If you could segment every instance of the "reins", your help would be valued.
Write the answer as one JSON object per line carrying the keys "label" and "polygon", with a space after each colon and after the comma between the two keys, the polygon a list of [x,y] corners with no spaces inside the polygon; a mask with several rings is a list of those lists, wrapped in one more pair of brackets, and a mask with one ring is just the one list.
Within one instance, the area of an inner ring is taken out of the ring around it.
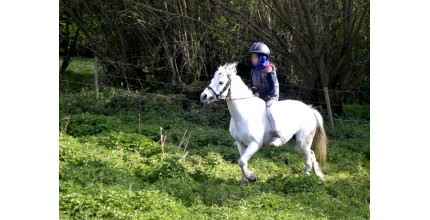
{"label": "reins", "polygon": [[227,97],[226,100],[238,100],[251,98],[256,97],[258,96],[252,95],[254,96],[245,97],[237,98]]}

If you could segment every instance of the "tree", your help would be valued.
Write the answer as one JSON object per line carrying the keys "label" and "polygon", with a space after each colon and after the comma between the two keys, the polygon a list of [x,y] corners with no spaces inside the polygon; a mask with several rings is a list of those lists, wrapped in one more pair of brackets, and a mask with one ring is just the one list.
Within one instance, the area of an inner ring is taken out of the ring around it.
{"label": "tree", "polygon": [[[351,0],[333,1],[322,0],[312,1],[288,0],[282,3],[278,0],[243,1],[240,5],[235,6],[217,0],[213,0],[215,4],[222,6],[233,19],[245,26],[245,33],[251,41],[265,41],[274,52],[273,59],[277,61],[282,79],[288,79],[283,82],[310,88],[319,88],[302,91],[300,95],[306,99],[321,103],[323,86],[333,90],[356,90],[369,72],[369,56],[370,52],[369,41],[369,2],[365,0],[355,1]],[[332,94],[336,106],[341,106],[345,98],[345,93]],[[337,108],[338,113],[342,114],[342,108]]]}
{"label": "tree", "polygon": [[[282,91],[287,93],[290,97],[321,103],[323,98],[321,88],[326,87],[334,91],[342,90],[359,91],[364,80],[368,80],[370,44],[369,39],[369,0],[318,0],[314,1],[292,0],[231,0],[227,1],[215,0],[200,1],[182,0],[152,0],[148,1],[128,0],[109,2],[98,0],[85,1],[81,0],[60,0],[60,17],[64,15],[65,32],[67,42],[73,42],[73,37],[81,32],[94,55],[99,57],[106,73],[105,82],[115,86],[123,85],[139,88],[146,87],[146,74],[151,74],[160,82],[171,83],[181,87],[194,81],[210,79],[213,73],[219,65],[227,62],[242,61],[238,67],[241,76],[249,79],[250,66],[248,60],[247,49],[254,41],[264,41],[273,51],[272,59],[277,66]],[[350,93],[334,92],[331,95],[338,114],[342,114],[342,104]]]}

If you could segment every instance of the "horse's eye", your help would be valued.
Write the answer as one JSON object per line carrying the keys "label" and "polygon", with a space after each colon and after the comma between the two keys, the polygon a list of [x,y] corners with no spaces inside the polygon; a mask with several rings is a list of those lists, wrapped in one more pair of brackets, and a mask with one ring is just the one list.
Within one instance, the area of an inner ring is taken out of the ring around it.
{"label": "horse's eye", "polygon": [[220,85],[224,84],[224,82],[219,82]]}

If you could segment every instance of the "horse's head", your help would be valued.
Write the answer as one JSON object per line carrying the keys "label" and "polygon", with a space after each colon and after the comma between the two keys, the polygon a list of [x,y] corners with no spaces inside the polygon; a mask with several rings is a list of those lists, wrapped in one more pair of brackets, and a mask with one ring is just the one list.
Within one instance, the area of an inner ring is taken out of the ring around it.
{"label": "horse's head", "polygon": [[237,63],[228,63],[223,66],[220,66],[217,71],[216,71],[212,80],[211,81],[210,85],[201,93],[200,98],[201,102],[206,103],[217,101],[221,99],[225,99],[229,96],[230,92],[231,83],[232,77],[236,75],[236,67]]}

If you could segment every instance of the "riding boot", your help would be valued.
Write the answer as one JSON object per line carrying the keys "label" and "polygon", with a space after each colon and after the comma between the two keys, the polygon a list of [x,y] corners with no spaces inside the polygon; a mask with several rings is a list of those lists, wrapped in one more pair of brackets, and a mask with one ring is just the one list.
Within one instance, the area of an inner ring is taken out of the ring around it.
{"label": "riding boot", "polygon": [[[267,102],[267,109],[266,107],[267,113],[272,130],[271,132],[272,138],[271,143],[270,141],[269,146],[274,147],[279,147],[282,145],[281,136],[281,132],[277,126],[273,116],[272,110],[271,108],[272,102]],[[272,101],[271,99],[270,101]]]}
{"label": "riding boot", "polygon": [[269,146],[274,147],[280,147],[282,144],[281,138],[280,131],[274,130],[271,131],[272,136],[272,140],[269,144]]}

